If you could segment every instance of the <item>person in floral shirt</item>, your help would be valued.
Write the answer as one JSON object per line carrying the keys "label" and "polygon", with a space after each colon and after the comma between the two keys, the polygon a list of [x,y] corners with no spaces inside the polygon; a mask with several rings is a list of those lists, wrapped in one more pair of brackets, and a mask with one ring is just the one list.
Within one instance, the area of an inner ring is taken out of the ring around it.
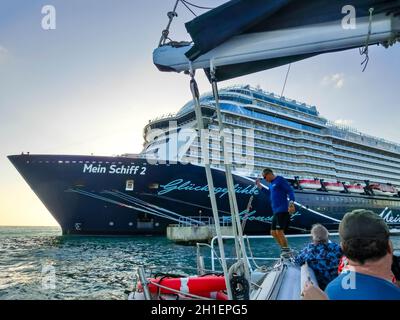
{"label": "person in floral shirt", "polygon": [[322,290],[334,279],[338,276],[338,268],[342,255],[342,251],[339,244],[329,241],[329,233],[327,229],[320,224],[316,224],[311,228],[312,243],[308,244],[295,258],[295,263],[300,266],[307,263],[314,272],[319,286]]}

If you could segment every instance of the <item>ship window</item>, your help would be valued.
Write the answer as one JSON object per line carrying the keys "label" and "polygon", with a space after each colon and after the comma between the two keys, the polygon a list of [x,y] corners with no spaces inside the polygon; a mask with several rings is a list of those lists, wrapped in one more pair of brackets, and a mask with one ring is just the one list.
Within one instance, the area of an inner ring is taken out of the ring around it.
{"label": "ship window", "polygon": [[61,164],[64,162],[61,160],[59,160],[58,163]]}
{"label": "ship window", "polygon": [[127,180],[126,182],[126,186],[125,190],[128,191],[133,191],[134,189],[134,180]]}

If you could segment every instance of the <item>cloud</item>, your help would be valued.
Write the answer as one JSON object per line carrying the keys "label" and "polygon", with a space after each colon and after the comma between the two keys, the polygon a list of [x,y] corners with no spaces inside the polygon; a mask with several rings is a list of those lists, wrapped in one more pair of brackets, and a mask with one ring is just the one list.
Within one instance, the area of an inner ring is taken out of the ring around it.
{"label": "cloud", "polygon": [[335,88],[340,89],[344,86],[345,78],[344,74],[342,73],[337,73],[332,75],[326,76],[322,79],[322,85],[327,86],[332,86]]}
{"label": "cloud", "polygon": [[354,122],[353,120],[345,119],[337,119],[339,120],[335,120],[334,123],[338,125],[351,126]]}

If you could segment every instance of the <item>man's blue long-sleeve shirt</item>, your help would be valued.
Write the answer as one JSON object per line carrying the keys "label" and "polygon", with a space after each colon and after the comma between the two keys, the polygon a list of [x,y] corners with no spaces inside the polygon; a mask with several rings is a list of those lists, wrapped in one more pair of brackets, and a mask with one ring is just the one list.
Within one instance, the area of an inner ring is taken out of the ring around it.
{"label": "man's blue long-sleeve shirt", "polygon": [[282,213],[288,211],[288,196],[291,201],[295,201],[295,198],[293,190],[287,180],[280,176],[276,176],[274,180],[272,180],[269,186],[270,191],[270,195],[271,205],[273,213]]}

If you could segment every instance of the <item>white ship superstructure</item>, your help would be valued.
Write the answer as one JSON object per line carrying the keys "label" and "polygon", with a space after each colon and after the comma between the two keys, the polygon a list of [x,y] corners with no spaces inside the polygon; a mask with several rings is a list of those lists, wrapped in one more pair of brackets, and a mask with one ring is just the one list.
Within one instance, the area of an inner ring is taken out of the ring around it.
{"label": "white ship superstructure", "polygon": [[[256,177],[266,167],[273,168],[276,173],[290,179],[321,179],[333,182],[340,181],[350,185],[363,184],[367,181],[382,184],[388,184],[400,189],[400,145],[395,143],[361,133],[351,127],[336,124],[322,117],[315,107],[248,86],[234,86],[220,90],[220,103],[225,127],[231,129],[254,129],[254,140],[252,144],[243,143],[233,147],[246,152],[242,157],[249,156],[255,165],[246,175]],[[144,129],[144,135],[146,140],[144,153],[155,152],[169,140],[171,129],[170,121],[175,121],[176,125],[173,131],[185,128],[192,128],[196,127],[193,102],[189,102],[177,113],[161,117],[150,122]],[[200,97],[205,123],[208,129],[218,131],[218,122],[215,112],[213,95],[209,93]],[[223,156],[218,140],[210,143],[211,160],[221,160]],[[197,156],[196,152],[199,141],[194,139],[192,148],[188,148],[184,159],[189,160]],[[151,139],[155,129],[162,130],[165,134],[164,139]],[[224,167],[216,163],[216,167]]]}

